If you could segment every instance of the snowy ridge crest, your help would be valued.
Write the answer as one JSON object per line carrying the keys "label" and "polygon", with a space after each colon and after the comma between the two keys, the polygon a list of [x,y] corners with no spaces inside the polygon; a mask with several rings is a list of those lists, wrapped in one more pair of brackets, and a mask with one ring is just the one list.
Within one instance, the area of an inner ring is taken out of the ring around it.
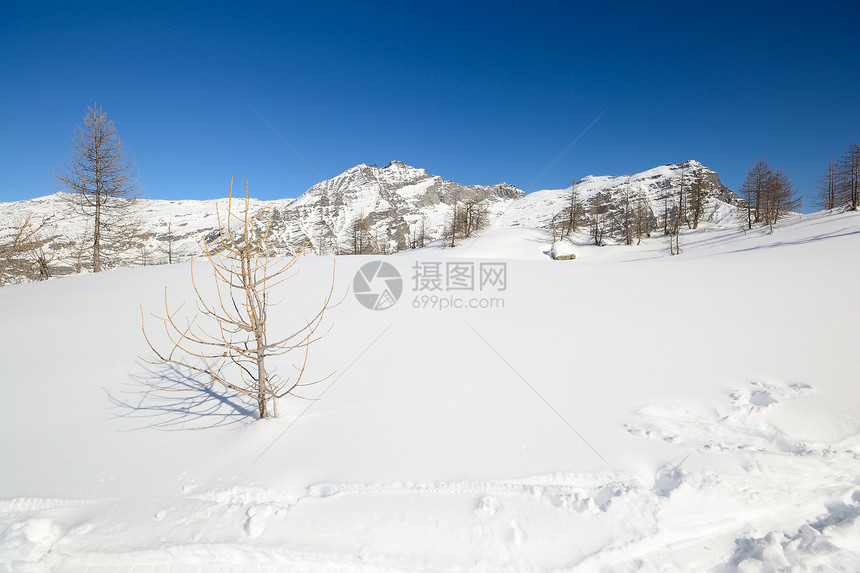
{"label": "snowy ridge crest", "polygon": [[[487,186],[461,184],[394,160],[384,166],[360,164],[315,185],[297,198],[265,202],[252,200],[253,209],[272,208],[271,246],[277,253],[295,253],[308,241],[310,253],[322,255],[349,254],[358,222],[382,254],[392,253],[416,246],[415,237],[420,234],[422,244],[445,237],[454,206],[465,201],[481,201],[487,212],[488,228],[520,227],[545,228],[568,206],[571,188],[526,193],[506,182]],[[722,185],[716,173],[694,160],[678,164],[666,164],[631,176],[586,176],[575,184],[586,213],[598,199],[608,214],[619,212],[626,193],[643,199],[655,226],[665,210],[666,199],[676,194],[680,185],[698,175],[708,185],[709,203],[705,221],[717,227],[732,225],[737,195]],[[217,230],[216,209],[226,209],[225,199],[204,201],[140,200],[134,214],[141,238],[136,247],[117,255],[111,266],[130,266],[173,262],[199,254],[198,241]],[[57,275],[74,272],[83,245],[91,240],[88,219],[74,212],[61,193],[25,201],[0,204],[0,241],[11,236],[29,213],[37,223],[46,222],[42,233],[50,240]]]}

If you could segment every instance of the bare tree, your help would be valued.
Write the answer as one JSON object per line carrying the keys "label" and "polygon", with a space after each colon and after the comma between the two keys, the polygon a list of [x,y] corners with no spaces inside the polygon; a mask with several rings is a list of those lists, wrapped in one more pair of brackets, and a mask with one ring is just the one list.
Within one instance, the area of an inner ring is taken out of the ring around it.
{"label": "bare tree", "polygon": [[350,246],[351,254],[357,255],[364,254],[378,254],[377,239],[371,232],[372,226],[372,220],[370,216],[361,216],[354,221],[350,229]]}
{"label": "bare tree", "polygon": [[826,173],[818,180],[818,191],[819,191],[817,204],[823,209],[831,210],[837,207],[837,196],[839,184],[839,173],[837,168],[837,164],[833,159],[829,159]]}
{"label": "bare tree", "polygon": [[151,240],[154,238],[154,235],[147,233],[141,235],[137,244],[138,255],[136,261],[141,266],[149,266],[153,264],[159,264],[155,256],[158,251],[158,249],[151,244]]}
{"label": "bare tree", "polygon": [[70,244],[73,248],[73,260],[72,264],[76,273],[81,273],[84,269],[86,257],[85,256],[90,242],[89,231],[85,228],[79,237],[73,237],[69,239]]}
{"label": "bare tree", "polygon": [[788,175],[781,168],[777,167],[774,171],[768,187],[767,199],[766,218],[765,222],[768,226],[771,233],[773,230],[773,225],[801,207],[802,203],[802,198],[797,195]]}
{"label": "bare tree", "polygon": [[388,255],[390,251],[390,243],[387,233],[385,235],[381,229],[377,229],[377,233],[375,239],[376,250],[377,254]]}
{"label": "bare tree", "polygon": [[678,218],[678,224],[686,224],[690,226],[687,215],[688,207],[688,198],[686,192],[687,185],[685,177],[686,171],[686,163],[681,166],[680,182],[678,189],[678,193],[676,217]]}
{"label": "bare tree", "polygon": [[663,198],[663,234],[666,235],[668,234],[669,224],[669,201],[670,193],[666,193]]}
{"label": "bare tree", "polygon": [[549,223],[549,227],[552,237],[552,241],[555,242],[558,237],[564,237],[564,227],[563,212],[560,212],[553,215]]}
{"label": "bare tree", "polygon": [[697,171],[693,176],[688,193],[688,203],[689,211],[692,227],[692,229],[697,229],[708,203],[708,185],[701,171]]}
{"label": "bare tree", "polygon": [[772,232],[774,224],[783,219],[792,212],[800,208],[802,199],[798,197],[788,176],[781,168],[772,169],[765,159],[759,159],[749,170],[741,187],[742,197],[746,205],[747,228],[751,229],[754,223],[761,223]]}
{"label": "bare tree", "polygon": [[593,196],[589,215],[590,233],[595,245],[598,246],[603,246],[604,236],[606,229],[606,220],[607,207],[604,203],[604,199],[601,193],[599,192]]}
{"label": "bare tree", "polygon": [[851,143],[846,154],[840,160],[838,164],[839,192],[839,201],[853,211],[860,209],[860,146],[854,143]]}
{"label": "bare tree", "polygon": [[458,238],[469,238],[476,232],[485,228],[487,224],[487,209],[483,201],[475,194],[469,195],[467,190],[467,196],[463,199],[459,192],[455,192],[451,200],[452,210],[445,224],[445,234],[450,237],[449,247],[454,247]]}
{"label": "bare tree", "polygon": [[421,212],[420,227],[417,227],[418,223],[411,229],[411,237],[410,248],[414,249],[417,248],[423,248],[426,243],[426,214]]}
{"label": "bare tree", "polygon": [[[270,259],[268,239],[272,215],[267,208],[251,216],[246,186],[244,208],[237,213],[232,206],[232,181],[225,222],[218,213],[219,230],[216,238],[210,242],[201,242],[200,246],[212,269],[217,295],[209,300],[198,287],[192,259],[191,278],[197,300],[197,312],[191,317],[179,318],[182,305],[171,311],[165,290],[163,316],[154,315],[170,342],[170,351],[161,353],[146,331],[144,314],[141,306],[142,330],[147,343],[158,359],[145,361],[151,364],[178,366],[204,375],[209,379],[199,385],[199,389],[218,384],[256,400],[259,417],[277,416],[277,400],[304,387],[321,382],[328,377],[311,381],[305,380],[310,346],[325,334],[319,332],[325,313],[339,303],[332,304],[334,278],[319,310],[289,334],[279,334],[273,341],[268,323],[271,291],[292,276],[288,274],[303,253],[298,253],[290,258]],[[292,376],[281,378],[271,367],[271,359],[291,353],[299,354]]]}
{"label": "bare tree", "polygon": [[633,241],[633,206],[631,200],[630,181],[630,177],[628,173],[623,192],[623,204],[622,225],[622,229],[624,236],[626,245],[632,245]]}
{"label": "bare tree", "polygon": [[633,211],[633,224],[634,234],[637,240],[636,244],[639,245],[643,236],[650,237],[652,226],[652,214],[644,196],[641,192],[636,195],[635,207]]}
{"label": "bare tree", "polygon": [[38,226],[34,227],[28,219],[27,225],[28,229],[27,240],[34,266],[35,271],[34,275],[37,276],[39,281],[50,279],[52,275],[51,265],[52,257],[45,249],[53,246],[53,239],[45,239],[42,235],[42,230],[48,220],[42,221]]}
{"label": "bare tree", "polygon": [[172,264],[179,261],[179,255],[176,251],[176,237],[173,226],[173,217],[171,216],[168,220],[165,232],[155,238],[162,244],[158,248],[158,250],[167,257],[167,264]]}
{"label": "bare tree", "polygon": [[446,234],[451,236],[449,246],[452,248],[456,246],[457,235],[461,233],[461,227],[462,217],[460,212],[461,210],[459,201],[455,201],[452,207],[452,211],[448,221],[446,224]]}
{"label": "bare tree", "polygon": [[486,224],[487,210],[482,201],[476,197],[471,197],[462,201],[462,206],[460,210],[460,215],[462,219],[460,226],[464,238],[469,238],[476,232],[485,228]]}
{"label": "bare tree", "polygon": [[52,276],[51,263],[53,258],[50,251],[54,239],[44,238],[44,229],[51,217],[46,218],[38,224],[33,224],[32,215],[28,214],[23,221],[18,221],[15,226],[16,230],[12,237],[0,245],[0,285],[9,283],[36,280],[46,280]]}
{"label": "bare tree", "polygon": [[568,195],[568,203],[564,211],[565,227],[563,233],[564,236],[568,236],[577,231],[578,226],[582,220],[584,215],[582,202],[580,198],[579,191],[576,186],[576,181],[573,177],[570,191]]}
{"label": "bare tree", "polygon": [[21,263],[24,251],[23,246],[26,230],[24,226],[18,226],[13,236],[6,241],[0,244],[0,285],[15,282],[21,275]]}
{"label": "bare tree", "polygon": [[135,164],[129,159],[114,124],[100,107],[92,106],[83,119],[83,125],[78,125],[71,144],[70,157],[55,171],[54,176],[61,186],[72,193],[72,202],[79,211],[93,220],[92,266],[94,272],[102,271],[106,234],[114,231],[117,236],[127,235],[127,229],[117,229],[124,221],[123,214],[132,206],[140,191]]}
{"label": "bare tree", "polygon": [[[323,221],[317,221],[307,230],[303,229],[304,239],[315,254],[321,256],[330,254],[335,255],[339,254],[338,249],[337,239],[334,233],[328,225]],[[298,250],[291,248],[289,252],[293,253]]]}
{"label": "bare tree", "polygon": [[[681,213],[682,209],[673,200],[667,204],[665,217],[668,222],[664,232],[664,236],[668,244],[670,255],[677,255],[681,253],[680,244],[680,238],[682,222],[683,219]],[[678,198],[680,200],[680,193]]]}
{"label": "bare tree", "polygon": [[748,229],[752,229],[753,224],[761,221],[761,207],[772,172],[767,162],[761,157],[748,171],[746,175],[741,187],[741,196],[746,208],[746,224]]}

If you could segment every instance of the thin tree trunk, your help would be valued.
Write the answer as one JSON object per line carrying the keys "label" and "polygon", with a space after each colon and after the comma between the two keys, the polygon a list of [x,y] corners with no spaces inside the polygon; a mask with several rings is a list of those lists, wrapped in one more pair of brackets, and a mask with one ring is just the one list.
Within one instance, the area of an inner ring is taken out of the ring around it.
{"label": "thin tree trunk", "polygon": [[258,376],[258,391],[257,400],[260,419],[268,417],[267,401],[268,399],[267,391],[268,387],[267,381],[268,379],[264,361],[265,356],[263,350],[258,346],[257,362]]}
{"label": "thin tree trunk", "polygon": [[94,222],[94,232],[93,255],[93,272],[101,272],[100,257],[100,248],[101,202],[99,196],[96,194],[96,202]]}

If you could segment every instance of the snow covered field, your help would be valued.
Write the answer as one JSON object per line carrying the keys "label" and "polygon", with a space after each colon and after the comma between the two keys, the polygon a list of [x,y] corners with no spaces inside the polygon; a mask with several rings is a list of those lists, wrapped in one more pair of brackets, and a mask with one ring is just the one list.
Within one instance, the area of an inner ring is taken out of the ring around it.
{"label": "snow covered field", "polygon": [[[140,308],[157,313],[165,285],[172,302],[191,301],[188,264],[128,269],[0,289],[0,351],[3,391],[0,416],[0,571],[375,571],[860,571],[860,352],[858,348],[860,215],[808,215],[778,228],[774,234],[711,229],[681,238],[682,255],[671,258],[659,238],[637,247],[576,246],[576,261],[551,261],[549,236],[533,228],[493,229],[455,249],[428,248],[387,257],[403,277],[403,296],[389,310],[369,311],[350,294],[329,316],[333,330],[310,354],[315,374],[337,373],[311,393],[319,401],[283,400],[280,419],[256,421],[253,404],[217,388],[207,393],[157,393],[145,381],[180,387],[187,379],[139,360],[149,354],[140,331]],[[270,325],[298,323],[322,302],[333,258],[307,257],[284,291],[287,301],[270,316]],[[476,272],[473,289],[415,290],[446,264]],[[337,290],[343,292],[371,257],[337,257]]]}

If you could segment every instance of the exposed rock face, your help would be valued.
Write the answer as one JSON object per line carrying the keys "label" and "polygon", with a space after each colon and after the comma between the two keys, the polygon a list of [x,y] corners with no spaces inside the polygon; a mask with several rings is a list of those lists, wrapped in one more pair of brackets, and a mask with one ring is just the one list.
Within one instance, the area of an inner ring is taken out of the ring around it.
{"label": "exposed rock face", "polygon": [[332,179],[317,184],[296,200],[276,209],[274,216],[275,246],[289,250],[297,248],[304,241],[310,239],[314,252],[330,254],[348,252],[353,226],[358,219],[366,220],[370,235],[385,253],[411,247],[411,238],[420,233],[427,239],[440,237],[444,231],[445,220],[455,202],[470,199],[484,200],[490,204],[525,196],[521,190],[503,183],[491,186],[466,186],[428,174],[425,170],[413,168],[399,161],[394,161],[383,167],[361,164]]}

